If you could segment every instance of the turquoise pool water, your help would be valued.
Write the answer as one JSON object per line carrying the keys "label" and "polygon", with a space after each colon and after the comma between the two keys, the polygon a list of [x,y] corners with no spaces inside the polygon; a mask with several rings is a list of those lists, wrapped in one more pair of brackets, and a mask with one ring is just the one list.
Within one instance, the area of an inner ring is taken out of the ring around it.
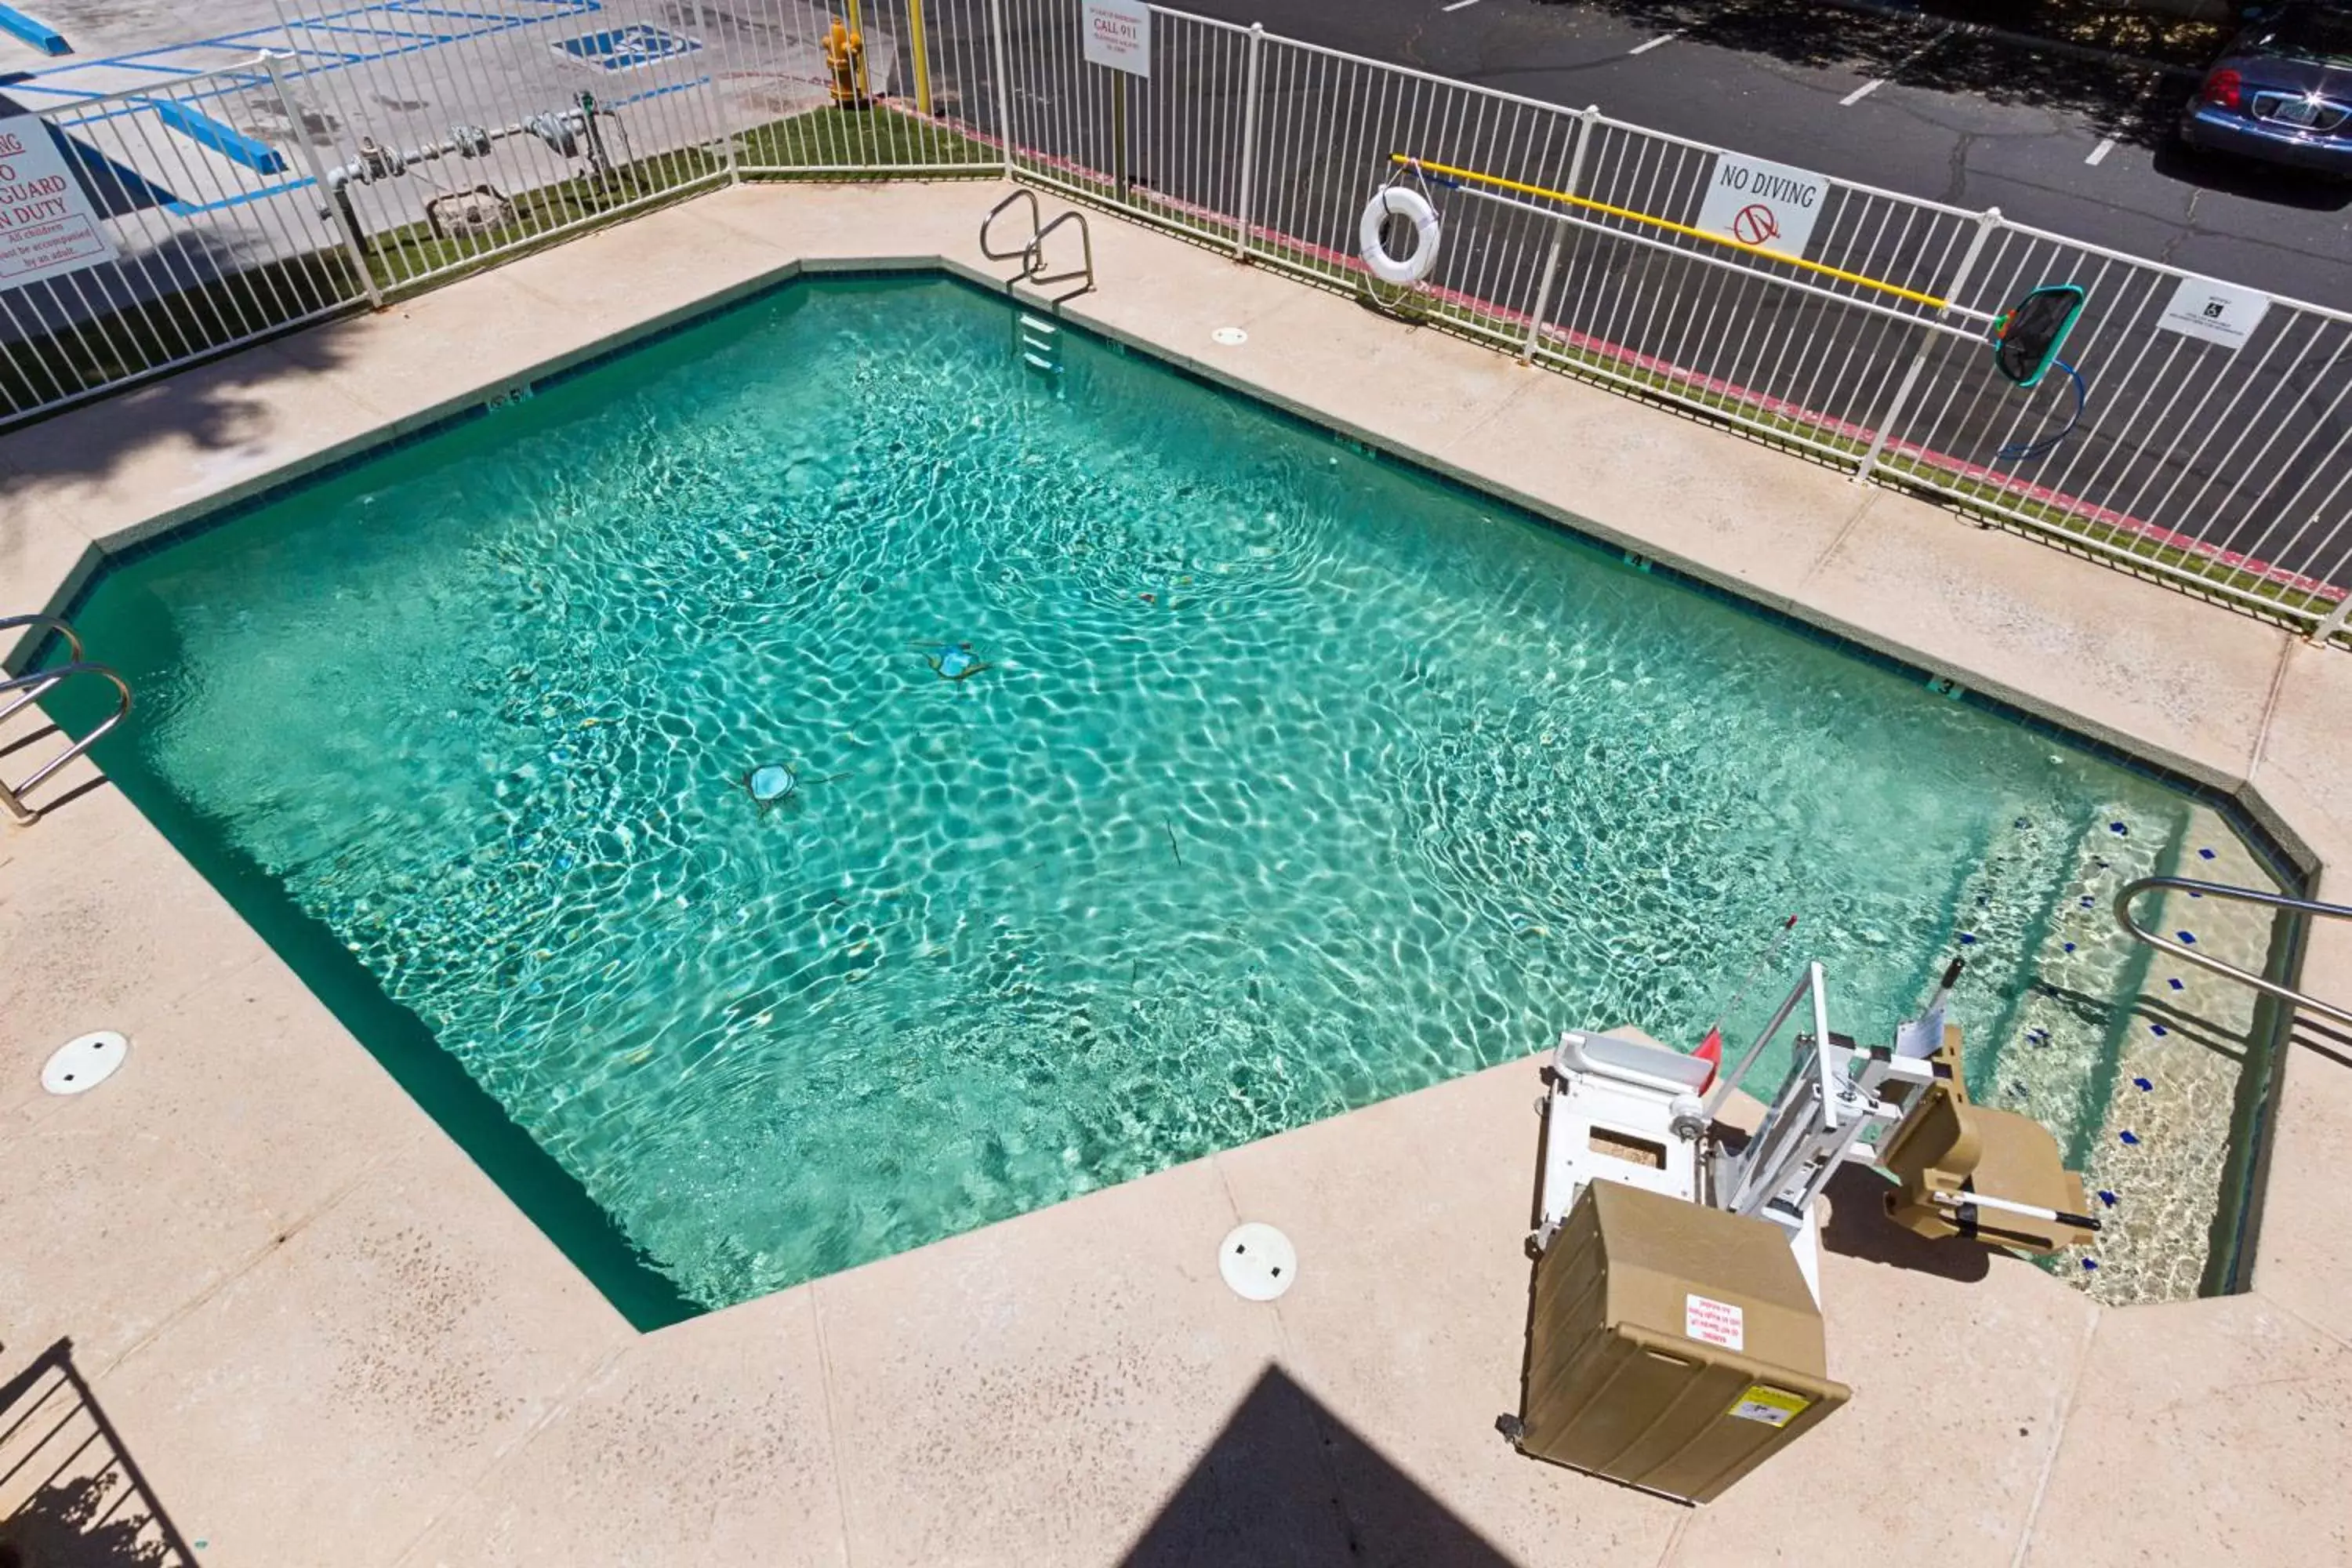
{"label": "turquoise pool water", "polygon": [[[1565,1026],[1633,1022],[1688,1044],[1780,915],[1801,916],[1797,950],[1827,962],[1838,1026],[1878,1035],[1920,999],[1963,932],[1979,963],[1958,1007],[1975,1054],[1998,1052],[2095,853],[2128,837],[2161,863],[2182,842],[2191,803],[2156,784],[1304,427],[1070,333],[1059,378],[1020,366],[1004,303],[941,279],[804,281],[113,569],[78,614],[84,639],[139,688],[141,715],[101,756],[202,864],[243,866],[298,912],[278,942],[339,945],[578,1183],[653,1267],[703,1305],[731,1302],[1541,1048]],[[778,763],[798,787],[763,806],[746,775]],[[1776,973],[1735,1016],[1752,1027],[1787,981]]]}

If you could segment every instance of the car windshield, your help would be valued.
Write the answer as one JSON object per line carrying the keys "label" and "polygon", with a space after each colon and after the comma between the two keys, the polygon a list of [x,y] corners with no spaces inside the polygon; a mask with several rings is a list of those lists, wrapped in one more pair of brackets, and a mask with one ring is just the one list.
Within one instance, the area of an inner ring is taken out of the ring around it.
{"label": "car windshield", "polygon": [[2352,11],[2295,5],[2282,12],[2260,35],[2259,44],[2268,50],[2312,60],[2352,66]]}

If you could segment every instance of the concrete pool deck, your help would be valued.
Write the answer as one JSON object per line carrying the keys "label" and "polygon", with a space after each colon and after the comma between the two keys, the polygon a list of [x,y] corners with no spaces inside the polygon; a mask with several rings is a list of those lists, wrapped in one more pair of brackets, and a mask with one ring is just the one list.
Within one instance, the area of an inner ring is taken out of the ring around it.
{"label": "concrete pool deck", "polygon": [[[2173,1305],[2105,1309],[2025,1263],[1906,1244],[1847,1194],[1823,1263],[1832,1374],[1856,1385],[1854,1403],[1712,1507],[1696,1511],[1516,1457],[1491,1425],[1517,1404],[1536,1125],[1533,1064],[1511,1064],[652,1333],[636,1333],[131,805],[85,769],[52,816],[0,841],[0,1378],[66,1338],[82,1385],[58,1382],[33,1422],[0,1408],[0,1515],[22,1501],[37,1438],[118,1492],[126,1457],[178,1534],[167,1561],[263,1563],[1934,1563],[2352,1562],[2352,1048],[2306,1027],[2284,1062],[2251,1293]],[[1070,318],[1685,570],[2234,792],[2318,867],[2352,866],[2352,659],[2252,620],[1426,330],[1142,228],[1095,216],[1098,291],[1069,303]],[[803,267],[945,266],[987,279],[976,227],[1002,185],[748,186],[698,198],[360,318],[327,324],[0,438],[0,613],[62,606],[110,551]],[[1281,1224],[1300,1246],[1299,1284],[1274,1307],[1241,1303],[1217,1279],[1212,1249],[1237,1217]],[[64,1037],[100,1026],[131,1037],[131,1066],[88,1097],[45,1096],[37,1064]],[[2322,927],[2303,971],[2310,990],[2352,998],[2352,933]]]}

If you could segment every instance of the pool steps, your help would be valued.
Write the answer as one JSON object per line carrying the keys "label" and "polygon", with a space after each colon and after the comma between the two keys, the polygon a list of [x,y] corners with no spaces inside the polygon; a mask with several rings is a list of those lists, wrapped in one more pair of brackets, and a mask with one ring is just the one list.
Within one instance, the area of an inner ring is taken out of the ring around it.
{"label": "pool steps", "polygon": [[1024,364],[1040,374],[1057,374],[1063,370],[1060,330],[1055,324],[1024,311],[1016,313],[1016,334],[1018,350]]}

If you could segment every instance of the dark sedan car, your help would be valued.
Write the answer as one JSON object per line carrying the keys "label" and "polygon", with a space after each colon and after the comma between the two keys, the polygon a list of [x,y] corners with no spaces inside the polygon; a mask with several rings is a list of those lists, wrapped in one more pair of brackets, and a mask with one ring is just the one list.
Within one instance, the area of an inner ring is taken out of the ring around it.
{"label": "dark sedan car", "polygon": [[2182,118],[2183,140],[2196,149],[2246,156],[2352,180],[2352,10],[2298,0],[2286,5],[2251,14],[2251,21],[2212,66]]}

